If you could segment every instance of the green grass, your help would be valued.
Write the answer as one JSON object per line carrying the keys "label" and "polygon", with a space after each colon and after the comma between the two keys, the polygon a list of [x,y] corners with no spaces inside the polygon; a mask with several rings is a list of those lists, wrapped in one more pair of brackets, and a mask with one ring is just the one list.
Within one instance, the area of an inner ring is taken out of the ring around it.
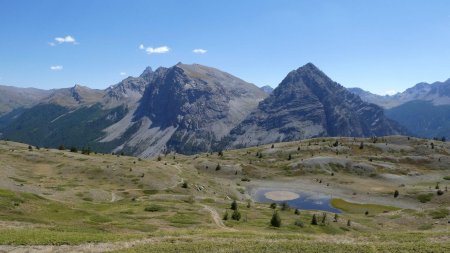
{"label": "green grass", "polygon": [[418,252],[441,253],[450,251],[450,243],[389,243],[385,244],[365,243],[358,244],[317,242],[293,241],[261,241],[256,239],[252,240],[244,240],[236,239],[225,242],[217,241],[212,241],[207,239],[203,241],[177,241],[177,240],[159,243],[149,244],[139,246],[128,249],[117,251],[118,252],[148,252],[157,253],[162,252],[166,253],[185,252],[197,253],[204,252],[213,252],[217,253],[232,252],[263,252],[278,253],[291,252],[314,253],[325,253],[329,252],[338,253],[376,253]]}
{"label": "green grass", "polygon": [[445,180],[450,180],[450,176],[446,176],[442,178]]}
{"label": "green grass", "polygon": [[116,234],[104,232],[78,232],[56,231],[40,228],[34,228],[32,229],[0,229],[0,244],[9,245],[60,245],[67,244],[72,245],[84,243],[89,243],[113,241],[120,241],[129,240],[140,237],[126,234]]}
{"label": "green grass", "polygon": [[339,199],[335,198],[331,200],[331,204],[332,206],[341,210],[347,213],[356,214],[363,214],[367,211],[371,214],[384,213],[382,212],[400,210],[400,208],[392,207],[393,206],[388,206],[373,204],[362,204],[349,202],[342,199]]}

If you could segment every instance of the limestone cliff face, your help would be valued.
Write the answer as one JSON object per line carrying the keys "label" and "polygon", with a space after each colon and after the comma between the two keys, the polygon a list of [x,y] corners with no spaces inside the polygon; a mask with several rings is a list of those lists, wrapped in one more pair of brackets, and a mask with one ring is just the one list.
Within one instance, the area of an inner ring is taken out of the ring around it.
{"label": "limestone cliff face", "polygon": [[164,150],[173,150],[177,152],[188,154],[210,150],[221,138],[225,136],[251,112],[268,95],[257,87],[229,74],[216,69],[196,64],[186,65],[181,63],[169,68],[159,68],[153,73],[134,116],[134,122],[140,122],[141,128],[123,147],[125,150],[130,149],[133,153],[145,156],[149,156],[160,153]]}
{"label": "limestone cliff face", "polygon": [[228,139],[228,146],[233,147],[249,146],[280,141],[289,141],[321,136],[375,136],[399,134],[404,133],[403,129],[394,122],[385,117],[381,108],[373,104],[366,103],[343,87],[329,78],[313,64],[309,63],[294,71],[290,72],[269,97],[264,100],[245,120],[232,130]]}

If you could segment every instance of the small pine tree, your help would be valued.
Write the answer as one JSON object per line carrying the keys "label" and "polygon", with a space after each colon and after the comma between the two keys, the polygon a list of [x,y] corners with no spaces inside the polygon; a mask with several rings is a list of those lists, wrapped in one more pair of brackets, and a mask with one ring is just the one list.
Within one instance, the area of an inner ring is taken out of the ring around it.
{"label": "small pine tree", "polygon": [[300,215],[300,211],[296,208],[294,212],[294,214],[299,215]]}
{"label": "small pine tree", "polygon": [[271,148],[273,149],[274,148],[274,144],[272,144]]}
{"label": "small pine tree", "polygon": [[333,147],[337,147],[339,144],[338,140],[337,140],[333,143]]}
{"label": "small pine tree", "polygon": [[325,213],[323,213],[322,216],[321,224],[326,224],[327,216],[327,214]]}
{"label": "small pine tree", "polygon": [[28,148],[29,151],[32,151],[33,150],[32,146],[29,145]]}
{"label": "small pine tree", "polygon": [[251,202],[249,199],[247,202],[247,208],[251,208]]}
{"label": "small pine tree", "polygon": [[394,198],[397,198],[399,196],[399,192],[400,191],[396,190],[394,192]]}
{"label": "small pine tree", "polygon": [[317,225],[318,224],[316,214],[313,214],[311,224],[313,225]]}
{"label": "small pine tree", "polygon": [[221,170],[221,168],[220,164],[217,164],[216,168],[214,169],[217,171]]}
{"label": "small pine tree", "polygon": [[235,210],[234,211],[232,215],[232,219],[238,221],[241,219],[241,215],[239,211],[237,209]]}
{"label": "small pine tree", "polygon": [[183,188],[187,189],[188,188],[188,184],[185,180],[182,185],[182,189]]}
{"label": "small pine tree", "polygon": [[292,158],[291,154],[289,154],[288,159],[289,160],[293,159]]}
{"label": "small pine tree", "polygon": [[351,222],[350,218],[347,222],[347,226],[350,227],[351,226]]}
{"label": "small pine tree", "polygon": [[163,158],[159,155],[157,158],[157,161],[161,161],[162,159]]}
{"label": "small pine tree", "polygon": [[334,218],[333,222],[334,220],[334,222],[338,222],[339,217],[337,213],[335,213]]}
{"label": "small pine tree", "polygon": [[281,219],[277,211],[276,210],[273,214],[273,215],[270,222],[273,227],[280,227],[281,225]]}
{"label": "small pine tree", "polygon": [[223,217],[223,221],[224,219],[225,221],[229,219],[229,215],[227,210],[226,210]]}
{"label": "small pine tree", "polygon": [[431,149],[434,149],[434,143],[429,144],[431,145]]}
{"label": "small pine tree", "polygon": [[218,153],[218,156],[223,156],[223,151],[221,149]]}
{"label": "small pine tree", "polygon": [[233,200],[232,204],[231,202],[231,209],[233,210],[237,210],[238,208],[238,206],[236,200]]}
{"label": "small pine tree", "polygon": [[78,149],[77,148],[72,146],[70,149],[70,153],[71,152],[77,153],[78,151]]}
{"label": "small pine tree", "polygon": [[260,152],[258,157],[261,158],[263,157],[262,153]]}
{"label": "small pine tree", "polygon": [[297,151],[300,151],[300,146],[298,146]]}
{"label": "small pine tree", "polygon": [[284,211],[289,210],[289,206],[287,202],[283,202],[281,205],[281,210]]}
{"label": "small pine tree", "polygon": [[277,205],[276,203],[271,203],[270,206],[271,209],[276,209]]}
{"label": "small pine tree", "polygon": [[440,182],[436,183],[435,189],[438,189],[436,190],[440,189],[439,183]]}
{"label": "small pine tree", "polygon": [[58,148],[60,150],[64,150],[64,148],[65,150],[64,145],[61,144]]}
{"label": "small pine tree", "polygon": [[365,211],[365,214],[366,216],[369,215],[369,211]]}
{"label": "small pine tree", "polygon": [[361,142],[359,148],[359,149],[363,149],[364,148],[364,144],[365,143]]}

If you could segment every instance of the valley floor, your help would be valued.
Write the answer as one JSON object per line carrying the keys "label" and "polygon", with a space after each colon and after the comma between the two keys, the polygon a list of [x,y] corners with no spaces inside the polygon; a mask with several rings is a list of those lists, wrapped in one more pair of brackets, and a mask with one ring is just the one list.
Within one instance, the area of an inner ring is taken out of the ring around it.
{"label": "valley floor", "polygon": [[[0,252],[255,252],[450,252],[450,194],[447,189],[450,184],[450,147],[448,143],[397,136],[376,139],[326,138],[270,145],[191,156],[172,154],[149,160],[132,157],[97,154],[86,155],[62,150],[43,149],[12,142],[0,141]],[[307,210],[284,206],[280,202],[274,209],[267,203],[255,202],[254,193],[259,187],[330,196],[330,203],[342,212],[335,218],[333,213],[317,210]],[[230,209],[233,199],[237,201],[240,220],[233,220],[234,211]],[[281,227],[271,227],[271,219],[275,211],[281,219]],[[317,218],[317,225],[311,224],[313,215]]]}

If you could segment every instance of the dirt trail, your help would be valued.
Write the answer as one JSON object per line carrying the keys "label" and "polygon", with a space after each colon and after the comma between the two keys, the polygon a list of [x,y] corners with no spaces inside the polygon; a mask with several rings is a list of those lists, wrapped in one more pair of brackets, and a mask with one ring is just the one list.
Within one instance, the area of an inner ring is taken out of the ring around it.
{"label": "dirt trail", "polygon": [[237,231],[236,229],[230,228],[226,226],[225,225],[222,221],[221,217],[220,216],[215,209],[209,206],[202,204],[203,208],[210,212],[212,218],[214,222],[217,226],[218,227],[225,230],[232,231]]}

